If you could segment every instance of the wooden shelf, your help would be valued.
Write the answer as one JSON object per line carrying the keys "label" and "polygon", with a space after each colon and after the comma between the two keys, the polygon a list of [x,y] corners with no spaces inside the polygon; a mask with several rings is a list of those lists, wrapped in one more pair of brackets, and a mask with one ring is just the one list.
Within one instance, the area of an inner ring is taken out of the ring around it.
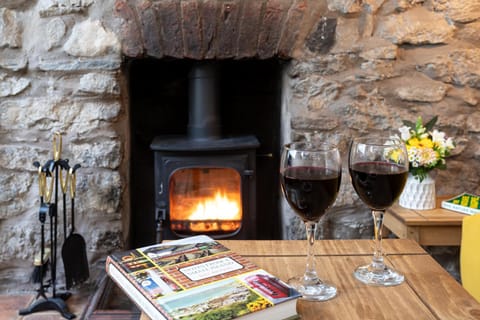
{"label": "wooden shelf", "polygon": [[463,218],[467,215],[453,211],[441,208],[441,201],[451,196],[437,197],[436,209],[427,210],[415,210],[402,207],[397,203],[387,210],[384,217],[384,227],[386,232],[390,231],[400,238],[405,239],[412,239],[421,245],[432,246],[459,246],[461,241],[461,230]]}

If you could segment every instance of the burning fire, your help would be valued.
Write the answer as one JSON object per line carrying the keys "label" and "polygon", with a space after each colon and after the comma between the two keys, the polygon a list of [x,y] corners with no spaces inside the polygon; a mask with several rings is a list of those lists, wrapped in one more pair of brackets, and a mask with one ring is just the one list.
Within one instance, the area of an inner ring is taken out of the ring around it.
{"label": "burning fire", "polygon": [[241,176],[234,168],[188,168],[177,170],[172,176],[169,183],[170,197],[170,222],[172,231],[185,235],[196,233],[222,234],[231,233],[240,230],[242,223],[242,215]]}
{"label": "burning fire", "polygon": [[184,200],[181,205],[175,207],[176,214],[172,214],[171,228],[176,231],[186,231],[214,233],[221,232],[233,232],[240,229],[242,217],[241,201],[239,193],[229,193],[225,191],[217,190],[212,196],[193,198],[188,198],[188,201]]}
{"label": "burning fire", "polygon": [[188,218],[190,220],[238,220],[241,218],[240,207],[238,201],[233,200],[228,197],[225,192],[217,191],[213,197],[204,200],[198,203],[196,207],[192,213]]}

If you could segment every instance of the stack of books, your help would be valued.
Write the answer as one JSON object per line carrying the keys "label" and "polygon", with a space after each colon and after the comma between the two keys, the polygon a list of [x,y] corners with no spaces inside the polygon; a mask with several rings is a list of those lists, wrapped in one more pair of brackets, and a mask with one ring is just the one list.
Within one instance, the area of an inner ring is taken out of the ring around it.
{"label": "stack of books", "polygon": [[441,207],[447,209],[470,215],[480,213],[480,196],[475,195],[467,193],[463,193],[452,198],[441,201]]}

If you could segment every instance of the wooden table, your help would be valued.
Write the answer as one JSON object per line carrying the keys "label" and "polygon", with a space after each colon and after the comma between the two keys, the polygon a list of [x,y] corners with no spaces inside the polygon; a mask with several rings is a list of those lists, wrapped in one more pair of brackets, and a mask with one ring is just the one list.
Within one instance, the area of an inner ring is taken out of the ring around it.
{"label": "wooden table", "polygon": [[415,210],[404,208],[397,203],[387,210],[384,216],[384,227],[400,238],[405,239],[413,239],[421,245],[430,246],[459,246],[461,241],[461,234],[462,220],[466,215],[454,211],[441,208],[441,200],[449,197],[439,197],[437,200],[436,208],[431,210]]}
{"label": "wooden table", "polygon": [[[297,308],[302,320],[329,319],[449,319],[480,319],[480,304],[414,241],[406,239],[385,239],[384,248],[387,254],[386,261],[405,274],[406,280],[402,285],[391,287],[374,287],[365,285],[354,278],[352,273],[356,265],[370,263],[373,250],[373,240],[322,240],[316,242],[317,267],[320,277],[331,282],[337,286],[338,294],[334,299],[323,302],[311,302],[299,299],[297,303]],[[261,267],[285,280],[299,273],[303,273],[305,264],[306,241],[266,240],[260,241],[222,240],[225,245],[249,259]],[[149,319],[144,314],[141,319]]]}

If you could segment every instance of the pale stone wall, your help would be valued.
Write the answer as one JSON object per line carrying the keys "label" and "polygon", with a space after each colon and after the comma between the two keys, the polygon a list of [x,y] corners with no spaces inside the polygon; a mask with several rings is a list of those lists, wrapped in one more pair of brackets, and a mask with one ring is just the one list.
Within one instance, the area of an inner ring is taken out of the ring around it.
{"label": "pale stone wall", "polygon": [[[33,269],[34,252],[40,249],[39,195],[36,170],[32,161],[38,161],[42,164],[53,158],[52,139],[54,131],[63,132],[63,151],[62,158],[69,159],[71,165],[78,163],[82,166],[77,172],[76,213],[76,231],[86,239],[88,256],[91,262],[93,279],[98,273],[94,270],[101,268],[100,261],[110,250],[122,247],[124,242],[122,215],[125,207],[126,164],[127,124],[123,99],[125,89],[121,76],[121,46],[118,38],[113,31],[114,20],[103,12],[112,11],[113,1],[43,1],[2,1],[0,9],[0,143],[2,151],[0,155],[0,181],[2,190],[0,197],[0,291],[32,290],[33,286],[28,283],[30,273]],[[62,197],[60,193],[59,212],[59,244],[63,243]],[[57,278],[63,283],[63,267],[60,248],[58,253]],[[49,221],[47,217],[46,232],[49,236]]]}
{"label": "pale stone wall", "polygon": [[[31,271],[34,253],[39,247],[38,190],[33,160],[44,162],[52,157],[51,135],[56,131],[64,133],[64,157],[82,165],[77,178],[77,231],[85,237],[93,275],[102,268],[103,259],[108,252],[122,247],[128,236],[128,142],[127,94],[122,71],[122,29],[126,24],[115,14],[116,0],[47,0],[27,1],[7,0],[0,3],[0,182],[0,280],[0,292],[31,290],[27,274]],[[369,132],[385,133],[398,129],[402,119],[414,120],[418,116],[439,116],[439,128],[455,138],[458,146],[448,162],[448,170],[435,172],[439,195],[464,191],[480,193],[478,165],[479,153],[480,24],[480,0],[420,1],[367,0],[360,6],[358,1],[327,0],[326,19],[320,20],[302,46],[296,48],[293,59],[286,74],[282,109],[284,142],[304,136],[336,139],[341,144],[344,160],[348,138]],[[368,211],[356,197],[345,169],[339,198],[325,221],[321,223],[320,236],[332,238],[371,237],[371,223]],[[303,237],[303,228],[287,209],[285,214],[286,238]],[[58,270],[62,269],[60,256]]]}

